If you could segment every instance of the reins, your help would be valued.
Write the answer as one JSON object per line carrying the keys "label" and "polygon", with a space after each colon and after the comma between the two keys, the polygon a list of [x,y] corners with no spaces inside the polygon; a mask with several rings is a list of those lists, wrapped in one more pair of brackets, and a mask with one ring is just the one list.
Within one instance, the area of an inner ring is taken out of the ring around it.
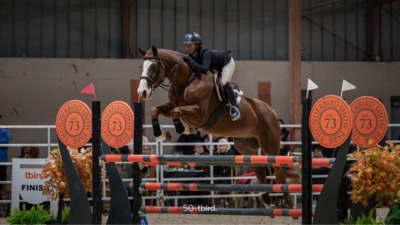
{"label": "reins", "polygon": [[[151,85],[152,90],[157,89],[155,88],[160,87],[173,95],[173,96],[175,100],[175,94],[179,94],[195,79],[193,78],[195,73],[191,73],[191,74],[185,84],[176,92],[173,90],[171,90],[171,85],[175,82],[180,63],[184,59],[182,58],[180,59],[177,64],[176,63],[172,70],[168,63],[161,59],[159,54],[155,56],[147,56],[142,58],[145,60],[153,59],[157,60],[157,69],[156,74],[154,79],[148,77],[142,76],[141,75],[140,79],[144,79],[152,83],[152,87]],[[168,71],[169,71],[166,76],[165,75],[161,82],[157,82],[160,75],[160,73],[161,63],[162,63],[168,67]],[[173,81],[168,84],[164,84],[164,81],[173,70],[175,70],[175,72],[172,80]]]}
{"label": "reins", "polygon": [[171,84],[166,85],[165,83],[164,85],[164,81],[166,77],[166,75],[161,82],[157,82],[160,75],[160,73],[161,63],[162,63],[167,66],[169,71],[171,72],[170,66],[165,61],[161,59],[159,55],[156,56],[151,56],[143,57],[144,60],[155,59],[157,60],[157,69],[155,79],[152,79],[148,77],[142,76],[141,75],[140,79],[144,79],[151,82],[152,84],[152,90],[153,90],[159,86],[163,89],[167,91],[170,91],[167,89],[170,85]]}

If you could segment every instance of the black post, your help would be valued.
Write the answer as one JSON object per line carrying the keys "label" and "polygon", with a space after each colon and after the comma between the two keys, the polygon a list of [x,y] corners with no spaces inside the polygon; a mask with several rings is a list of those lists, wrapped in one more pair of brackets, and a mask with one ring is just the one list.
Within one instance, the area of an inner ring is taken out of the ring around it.
{"label": "black post", "polygon": [[311,138],[311,133],[309,127],[309,116],[311,108],[311,98],[303,98],[302,101],[302,145],[302,224],[312,224],[312,197],[313,199],[312,192],[312,159]]}
{"label": "black post", "polygon": [[101,126],[100,119],[101,121],[100,110],[100,101],[92,101],[92,130],[93,128],[92,135],[92,157],[93,163],[92,167],[93,181],[93,217],[92,224],[101,224],[102,215],[101,214],[101,175],[99,165],[99,157],[101,154],[100,148],[101,146],[101,137],[100,139],[101,131]]}
{"label": "black post", "polygon": [[339,190],[341,182],[342,181],[346,164],[348,151],[349,149],[351,137],[351,132],[349,136],[342,146],[340,146],[338,150],[338,154],[334,163],[325,182],[322,190],[318,200],[317,206],[315,211],[313,223],[316,224],[338,224],[342,222],[338,217],[338,210],[340,210],[338,204]]}
{"label": "black post", "polygon": [[[133,195],[132,208],[133,218],[132,223],[135,224],[140,224],[141,220],[141,218],[139,218],[139,212],[141,205],[141,197],[139,192],[139,188],[141,181],[140,176],[140,172],[139,168],[138,163],[133,163],[133,187],[134,191]],[[142,146],[142,103],[140,102],[135,102],[134,105],[134,155],[141,154]]]}

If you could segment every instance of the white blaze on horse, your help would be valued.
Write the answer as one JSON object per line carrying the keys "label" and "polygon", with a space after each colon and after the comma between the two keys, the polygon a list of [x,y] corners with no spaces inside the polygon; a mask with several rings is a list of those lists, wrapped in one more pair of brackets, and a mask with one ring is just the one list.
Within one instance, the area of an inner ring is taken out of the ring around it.
{"label": "white blaze on horse", "polygon": [[[159,138],[162,134],[158,120],[159,114],[172,119],[178,133],[182,133],[185,130],[180,120],[181,119],[188,125],[205,133],[219,136],[232,137],[236,148],[242,155],[257,155],[260,147],[265,155],[279,155],[280,147],[280,130],[277,117],[273,109],[265,103],[257,99],[241,96],[241,100],[238,107],[242,115],[241,119],[233,122],[230,118],[228,108],[225,102],[221,102],[218,96],[214,83],[214,74],[210,72],[206,74],[201,74],[193,73],[192,69],[182,60],[183,54],[175,51],[163,49],[158,49],[153,46],[148,51],[138,48],[143,56],[144,61],[141,65],[141,79],[139,87],[137,91],[142,100],[148,100],[154,90],[158,87],[167,90],[169,101],[162,105],[151,108],[151,115],[154,135]],[[292,167],[284,167],[278,166],[274,167],[277,183],[282,184],[286,184],[286,178],[293,178],[299,180],[300,176],[296,169]],[[257,178],[261,184],[267,184],[265,167],[259,166],[252,166],[251,168],[255,173]],[[166,80],[169,80],[169,85],[165,84]]]}

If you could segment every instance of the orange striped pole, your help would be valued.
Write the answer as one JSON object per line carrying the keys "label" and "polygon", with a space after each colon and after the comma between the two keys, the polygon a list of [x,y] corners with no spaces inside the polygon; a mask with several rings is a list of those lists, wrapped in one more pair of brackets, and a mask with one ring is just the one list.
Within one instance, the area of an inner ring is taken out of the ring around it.
{"label": "orange striped pole", "polygon": [[[253,191],[276,192],[283,192],[298,193],[302,192],[302,184],[208,184],[186,183],[164,183],[146,182],[142,182],[140,186],[141,188],[149,190],[163,190],[186,191],[239,191],[248,192]],[[321,184],[313,185],[313,192],[321,192],[323,185]]]}

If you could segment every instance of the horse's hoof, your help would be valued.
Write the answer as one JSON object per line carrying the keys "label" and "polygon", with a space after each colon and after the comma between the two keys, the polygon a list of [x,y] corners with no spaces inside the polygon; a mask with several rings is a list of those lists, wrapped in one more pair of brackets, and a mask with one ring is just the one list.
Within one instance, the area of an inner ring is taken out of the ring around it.
{"label": "horse's hoof", "polygon": [[163,131],[161,135],[158,137],[161,141],[168,142],[172,140],[172,138],[170,132],[166,131]]}
{"label": "horse's hoof", "polygon": [[192,134],[196,134],[196,130],[188,125],[186,123],[185,128],[185,129],[183,133],[184,134],[188,135]]}
{"label": "horse's hoof", "polygon": [[142,170],[143,170],[144,166],[144,164],[142,163],[138,163],[139,169]]}
{"label": "horse's hoof", "polygon": [[276,207],[277,206],[273,204],[269,204],[263,203],[264,207],[267,209],[275,209]]}
{"label": "horse's hoof", "polygon": [[261,197],[263,203],[268,205],[272,204],[271,198],[267,192],[266,192],[262,194]]}

